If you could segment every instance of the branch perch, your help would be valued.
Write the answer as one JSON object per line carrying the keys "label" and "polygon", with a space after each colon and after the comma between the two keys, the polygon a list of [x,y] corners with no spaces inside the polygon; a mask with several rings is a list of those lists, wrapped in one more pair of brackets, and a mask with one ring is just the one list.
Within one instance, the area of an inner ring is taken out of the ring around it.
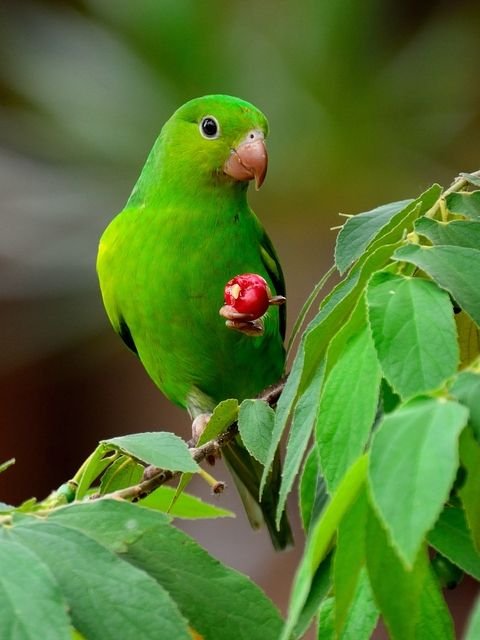
{"label": "branch perch", "polygon": [[[100,496],[98,494],[91,499],[107,498],[112,499],[122,499],[136,501],[146,497],[156,489],[169,481],[180,476],[182,472],[162,469],[159,469],[157,473],[135,485]],[[191,440],[188,444],[192,457],[195,462],[200,463],[207,458],[211,456],[217,457],[220,450],[227,445],[235,438],[238,433],[238,423],[234,422],[227,430],[216,438],[199,447],[195,447]],[[276,404],[283,390],[286,380],[286,376],[278,382],[265,389],[257,398],[266,401],[270,406]]]}

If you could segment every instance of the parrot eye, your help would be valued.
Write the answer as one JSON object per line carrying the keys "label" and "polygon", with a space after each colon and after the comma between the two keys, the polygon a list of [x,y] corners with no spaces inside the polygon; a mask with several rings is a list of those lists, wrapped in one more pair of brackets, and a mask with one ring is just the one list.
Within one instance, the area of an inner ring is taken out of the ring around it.
{"label": "parrot eye", "polygon": [[203,137],[209,139],[213,139],[218,137],[219,133],[219,127],[218,123],[215,118],[211,116],[207,116],[202,119],[200,126],[200,131]]}

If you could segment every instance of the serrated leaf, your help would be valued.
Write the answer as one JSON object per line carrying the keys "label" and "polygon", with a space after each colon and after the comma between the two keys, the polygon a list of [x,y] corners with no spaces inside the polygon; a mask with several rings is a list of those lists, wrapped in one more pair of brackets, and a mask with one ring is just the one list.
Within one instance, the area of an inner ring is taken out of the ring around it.
{"label": "serrated leaf", "polygon": [[59,585],[47,565],[30,550],[13,539],[9,532],[3,530],[0,534],[0,637],[10,640],[36,640],[41,637],[53,640],[70,640],[70,619],[67,614],[67,604],[63,596]]}
{"label": "serrated leaf", "polygon": [[287,381],[277,406],[276,416],[272,439],[261,482],[260,491],[260,496],[266,481],[277,449],[289,417],[299,397],[305,392],[322,363],[329,343],[340,327],[345,323],[355,306],[371,274],[384,266],[400,243],[382,246],[360,261],[344,280],[336,286],[323,302],[319,312],[307,327],[301,341]]}
{"label": "serrated leaf", "polygon": [[407,570],[394,551],[386,534],[372,509],[369,511],[366,544],[368,572],[374,595],[389,632],[389,637],[393,640],[433,638],[437,640],[454,640],[453,625],[447,608],[439,590],[438,584],[430,570],[427,554],[424,548],[419,552],[411,569]]}
{"label": "serrated leaf", "polygon": [[304,530],[308,531],[312,523],[314,523],[320,515],[328,499],[328,495],[325,482],[321,472],[317,447],[315,445],[310,451],[305,461],[299,485],[299,491],[300,513]]}
{"label": "serrated leaf", "polygon": [[464,508],[468,525],[472,535],[473,542],[478,552],[480,552],[480,502],[479,498],[480,494],[480,445],[474,437],[470,427],[463,431],[460,440],[460,460],[466,474],[464,481],[458,492]]}
{"label": "serrated leaf", "polygon": [[222,433],[237,419],[238,413],[238,401],[235,399],[226,399],[218,404],[215,408],[204,431],[198,440],[197,446],[201,446],[217,437]]}
{"label": "serrated leaf", "polygon": [[114,448],[149,465],[153,465],[159,468],[174,471],[193,472],[198,471],[198,464],[193,460],[186,442],[171,432],[146,432],[117,437],[102,441],[102,443]]}
{"label": "serrated leaf", "polygon": [[360,257],[373,239],[399,214],[411,209],[413,200],[408,199],[379,206],[373,209],[353,216],[348,219],[339,232],[336,242],[335,253],[335,262],[340,273],[344,273],[353,262]]}
{"label": "serrated leaf", "polygon": [[399,241],[412,226],[415,219],[430,208],[439,197],[441,193],[441,187],[435,184],[414,200],[406,200],[381,206],[371,211],[354,216],[348,220],[339,233],[337,240],[335,252],[335,258],[338,269],[342,273],[356,260],[363,254],[363,258],[374,251],[382,245],[390,244]]}
{"label": "serrated leaf", "polygon": [[297,569],[292,589],[287,620],[279,640],[288,640],[290,635],[297,623],[311,589],[312,582],[316,571],[328,553],[331,542],[337,528],[344,515],[355,500],[365,482],[367,467],[367,457],[362,455],[350,468],[342,480],[337,490],[317,521],[312,528],[300,563]]}
{"label": "serrated leaf", "polygon": [[[283,622],[276,608],[260,589],[248,578],[214,559],[192,539],[179,530],[167,524],[167,520],[163,514],[127,503],[110,500],[101,500],[96,503],[77,505],[77,509],[95,507],[82,514],[68,511],[74,507],[63,508],[58,515],[65,519],[65,524],[85,533],[109,548],[118,549],[118,540],[112,537],[112,528],[122,531],[123,558],[151,576],[169,593],[182,613],[200,635],[211,640],[224,640],[229,637],[238,640],[277,640]],[[221,619],[219,624],[219,611],[228,612]],[[174,634],[165,638],[178,638]]]}
{"label": "serrated leaf", "polygon": [[480,581],[480,555],[475,548],[472,538],[471,533],[468,528],[463,510],[457,507],[446,507],[442,512],[432,531],[428,535],[428,542],[439,552],[464,571]]}
{"label": "serrated leaf", "polygon": [[385,376],[389,383],[404,399],[435,389],[447,378],[455,373],[459,358],[459,354],[453,310],[448,294],[440,289],[433,282],[419,278],[411,278],[384,272],[380,272],[373,275],[367,290],[368,314],[371,331],[380,362]]}
{"label": "serrated leaf", "polygon": [[311,436],[318,408],[318,403],[323,377],[323,367],[319,367],[309,386],[296,405],[289,434],[283,468],[276,515],[277,527],[279,525],[286,501],[297,475]]}
{"label": "serrated leaf", "polygon": [[152,577],[121,559],[87,535],[57,522],[34,521],[28,522],[24,520],[12,530],[12,539],[27,547],[48,566],[60,586],[71,611],[72,625],[91,640],[105,640],[121,638],[125,640],[142,638],[156,640],[160,636],[190,640],[187,625],[170,596]]}
{"label": "serrated leaf", "polygon": [[264,464],[270,444],[275,416],[275,412],[265,401],[258,399],[245,399],[240,406],[238,416],[238,424],[239,430],[243,443],[251,455],[262,464]]}
{"label": "serrated leaf", "polygon": [[175,501],[172,507],[172,501],[176,492],[175,488],[166,486],[161,486],[145,498],[141,500],[140,505],[163,512],[175,517],[186,519],[198,519],[228,517],[235,517],[234,513],[228,510],[220,508],[215,505],[206,502],[195,496],[183,492]]}
{"label": "serrated leaf", "polygon": [[453,220],[449,222],[442,222],[430,218],[422,217],[415,222],[415,230],[418,234],[427,238],[435,245],[449,245],[466,247],[480,249],[480,220],[476,221],[468,220]]}
{"label": "serrated leaf", "polygon": [[458,374],[450,388],[450,394],[469,409],[469,423],[478,441],[480,442],[480,375],[471,371],[463,371]]}
{"label": "serrated leaf", "polygon": [[480,297],[478,293],[478,283],[480,279],[480,250],[465,247],[445,246],[426,247],[412,244],[397,249],[393,257],[395,260],[404,261],[414,264],[429,275],[438,285],[449,292],[460,306],[469,314],[476,323],[480,326]]}
{"label": "serrated leaf", "polygon": [[441,399],[421,399],[402,406],[385,417],[373,440],[369,469],[369,481],[374,504],[393,541],[394,545],[407,567],[413,566],[423,539],[438,517],[454,480],[458,464],[458,436],[468,420],[468,411],[458,403]]}
{"label": "serrated leaf", "polygon": [[343,353],[331,371],[323,387],[317,418],[316,431],[315,435],[321,463],[321,467],[330,492],[334,491],[352,462],[361,454],[368,439],[377,410],[381,373],[376,353],[368,327],[364,327],[358,334],[351,337]]}
{"label": "serrated leaf", "polygon": [[460,214],[472,219],[480,218],[480,191],[474,191],[469,193],[465,192],[455,192],[447,195],[445,199],[448,210],[453,213]]}

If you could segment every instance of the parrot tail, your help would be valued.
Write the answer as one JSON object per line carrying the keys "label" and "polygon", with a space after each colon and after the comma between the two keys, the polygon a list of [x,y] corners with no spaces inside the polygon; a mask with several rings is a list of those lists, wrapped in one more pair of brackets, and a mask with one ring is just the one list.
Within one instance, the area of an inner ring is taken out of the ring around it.
{"label": "parrot tail", "polygon": [[251,457],[243,445],[239,441],[234,441],[223,449],[223,453],[226,464],[232,476],[242,501],[250,523],[253,529],[258,529],[265,523],[268,529],[273,546],[278,551],[286,549],[293,544],[293,537],[286,510],[282,515],[279,529],[277,529],[275,520],[281,477],[281,465],[279,451],[275,457],[270,476],[265,487],[261,502],[259,498],[259,488],[263,470],[263,466]]}

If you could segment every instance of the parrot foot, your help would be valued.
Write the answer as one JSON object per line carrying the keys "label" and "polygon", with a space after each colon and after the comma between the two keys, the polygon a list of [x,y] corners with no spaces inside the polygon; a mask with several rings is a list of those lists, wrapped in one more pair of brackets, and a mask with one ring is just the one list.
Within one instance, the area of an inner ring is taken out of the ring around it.
{"label": "parrot foot", "polygon": [[196,447],[196,445],[199,439],[203,433],[209,421],[212,414],[210,413],[203,413],[196,416],[192,423],[192,428],[191,426],[192,434],[192,441]]}
{"label": "parrot foot", "polygon": [[238,331],[248,336],[259,336],[263,335],[264,331],[264,326],[263,322],[261,318],[257,319],[248,321],[232,320],[227,320],[225,324],[226,324],[227,328]]}
{"label": "parrot foot", "polygon": [[156,475],[162,470],[154,465],[148,465],[144,470],[142,478],[142,481],[146,481],[149,480]]}
{"label": "parrot foot", "polygon": [[220,308],[219,313],[220,315],[228,320],[235,321],[252,321],[256,316],[252,313],[243,313],[236,310],[233,306],[229,305],[225,305]]}

